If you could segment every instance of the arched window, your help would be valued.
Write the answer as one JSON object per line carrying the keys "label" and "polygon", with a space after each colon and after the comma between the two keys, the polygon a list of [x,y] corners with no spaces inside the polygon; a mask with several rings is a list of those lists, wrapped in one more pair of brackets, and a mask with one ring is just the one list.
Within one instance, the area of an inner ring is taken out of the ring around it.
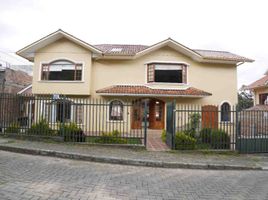
{"label": "arched window", "polygon": [[223,122],[227,122],[231,121],[231,107],[229,103],[225,102],[221,105],[221,121]]}
{"label": "arched window", "polygon": [[114,100],[110,102],[109,109],[109,120],[123,120],[123,103],[121,101],[117,100]]}
{"label": "arched window", "polygon": [[66,60],[57,60],[59,61],[55,61],[48,64],[44,64],[42,65],[41,80],[61,81],[81,81],[82,79],[82,64],[74,63],[70,61]]}

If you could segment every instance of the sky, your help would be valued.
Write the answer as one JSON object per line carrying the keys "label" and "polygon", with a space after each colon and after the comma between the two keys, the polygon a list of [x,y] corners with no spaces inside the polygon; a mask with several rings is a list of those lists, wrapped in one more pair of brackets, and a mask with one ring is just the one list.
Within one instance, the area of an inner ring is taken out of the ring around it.
{"label": "sky", "polygon": [[[255,60],[255,63],[247,63],[238,67],[238,87],[245,84],[247,85],[257,79],[261,78],[268,68],[268,30],[267,26],[268,14],[268,0],[184,0],[185,1],[177,0],[0,0],[0,53],[13,56],[15,52],[29,44],[59,29],[61,29],[91,44],[111,43],[116,44],[142,44],[151,45],[169,37],[191,48],[219,50],[229,51]],[[28,63],[19,58],[14,59],[23,63]]]}

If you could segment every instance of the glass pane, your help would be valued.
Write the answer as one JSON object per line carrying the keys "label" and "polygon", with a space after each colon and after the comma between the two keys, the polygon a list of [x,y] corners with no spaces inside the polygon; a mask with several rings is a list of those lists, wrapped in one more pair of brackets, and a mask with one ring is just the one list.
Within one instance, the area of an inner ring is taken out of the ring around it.
{"label": "glass pane", "polygon": [[75,71],[73,70],[63,70],[59,72],[55,71],[49,73],[49,80],[74,80],[74,75]]}
{"label": "glass pane", "polygon": [[161,121],[162,119],[162,104],[158,101],[156,101],[155,104],[155,115],[156,121]]}
{"label": "glass pane", "polygon": [[176,83],[182,83],[182,70],[155,70],[155,82],[159,82]]}

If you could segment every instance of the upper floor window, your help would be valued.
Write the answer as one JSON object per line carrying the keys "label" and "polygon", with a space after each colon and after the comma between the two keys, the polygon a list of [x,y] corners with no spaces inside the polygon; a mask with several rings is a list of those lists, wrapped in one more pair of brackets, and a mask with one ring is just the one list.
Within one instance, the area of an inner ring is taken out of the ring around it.
{"label": "upper floor window", "polygon": [[187,66],[183,64],[149,64],[147,67],[147,80],[148,82],[165,83],[187,83]]}
{"label": "upper floor window", "polygon": [[267,104],[268,103],[267,98],[268,100],[268,93],[262,93],[264,94],[259,94],[259,104],[262,105]]}
{"label": "upper floor window", "polygon": [[70,61],[66,60],[58,60],[60,61],[56,61],[49,64],[43,64],[42,67],[41,76],[41,80],[61,81],[81,81],[82,79],[82,64],[74,63]]}

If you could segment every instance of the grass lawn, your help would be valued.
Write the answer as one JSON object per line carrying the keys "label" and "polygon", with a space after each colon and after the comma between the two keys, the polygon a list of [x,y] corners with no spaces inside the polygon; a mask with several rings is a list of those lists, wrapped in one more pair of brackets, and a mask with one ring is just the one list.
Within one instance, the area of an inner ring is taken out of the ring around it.
{"label": "grass lawn", "polygon": [[86,137],[86,142],[90,143],[94,143],[111,144],[142,144],[141,139],[139,138],[123,138],[117,137],[119,138],[113,137],[109,138],[105,138],[94,136],[90,136]]}

